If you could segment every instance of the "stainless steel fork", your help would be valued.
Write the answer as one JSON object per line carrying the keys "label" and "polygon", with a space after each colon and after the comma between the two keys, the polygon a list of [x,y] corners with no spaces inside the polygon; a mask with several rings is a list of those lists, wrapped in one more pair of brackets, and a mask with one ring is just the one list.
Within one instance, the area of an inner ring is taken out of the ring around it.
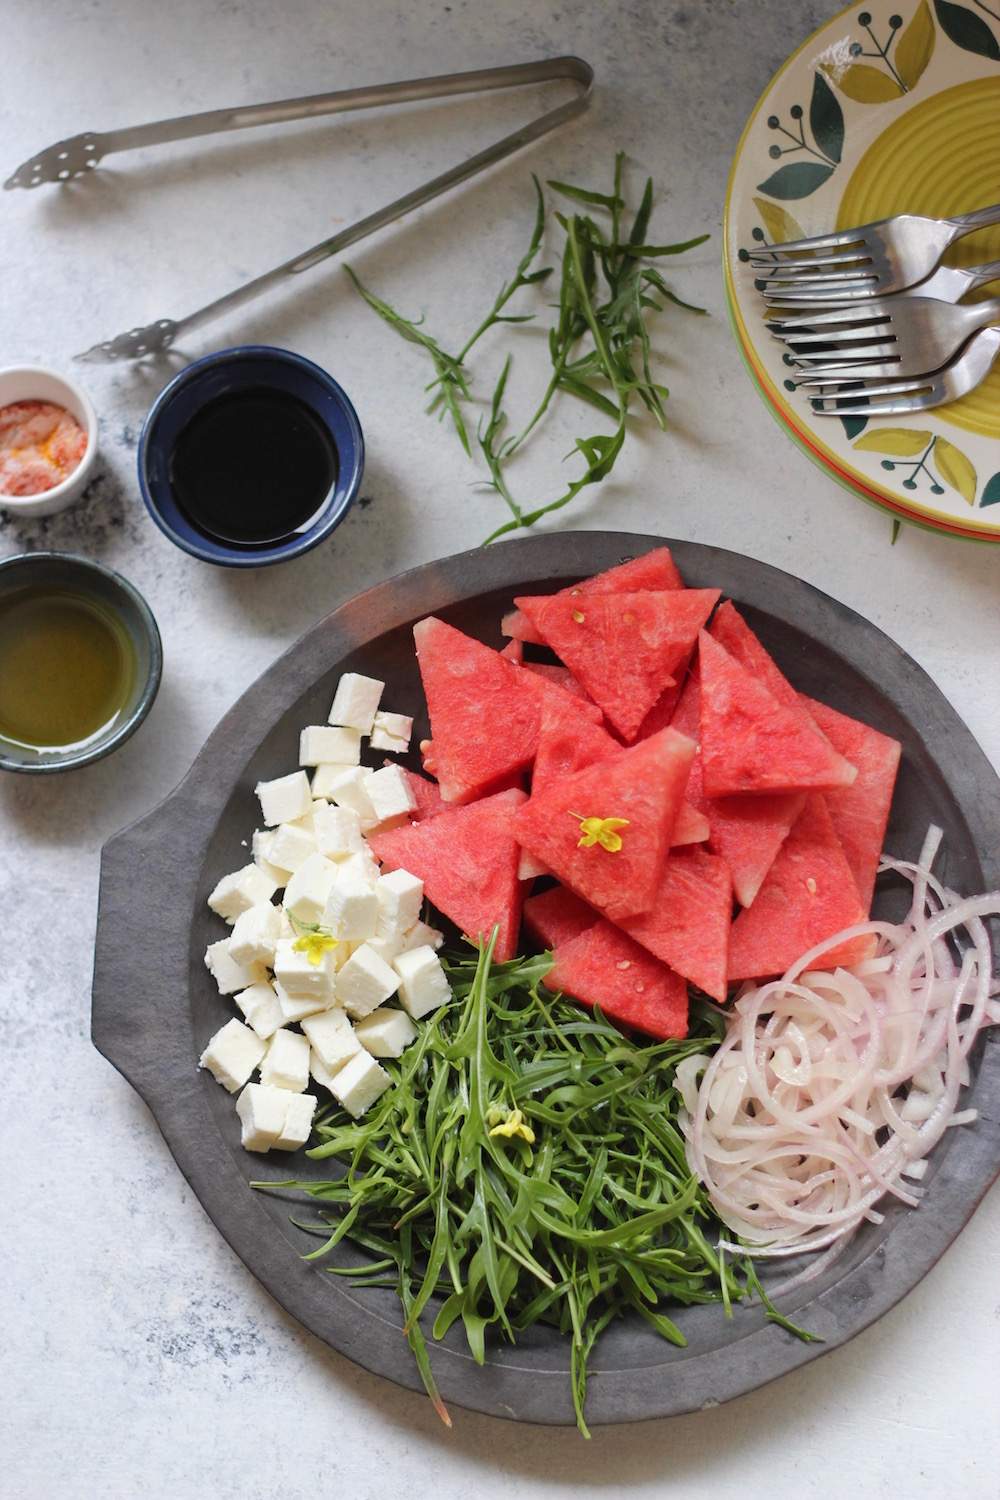
{"label": "stainless steel fork", "polygon": [[1000,298],[959,306],[924,297],[877,297],[855,305],[767,320],[772,334],[788,345],[795,364],[807,363],[814,372],[843,370],[846,363],[862,371],[867,364],[891,364],[900,376],[917,376],[942,368],[978,330],[1000,321]]}
{"label": "stainless steel fork", "polygon": [[[902,297],[924,296],[955,304],[969,292],[1000,278],[1000,260],[966,268],[941,266],[927,279],[893,294]],[[868,281],[859,280],[840,283],[836,291],[821,292],[808,288],[765,292],[764,299],[769,306],[833,305],[870,300],[874,294]]]}
{"label": "stainless steel fork", "polygon": [[1000,222],[1000,203],[950,218],[939,219],[918,215],[900,215],[845,230],[750,250],[748,259],[758,279],[765,279],[770,290],[808,288],[814,293],[832,292],[847,282],[866,282],[870,294],[893,293],[922,281],[935,270],[949,246],[971,232]]}
{"label": "stainless steel fork", "polygon": [[1000,327],[989,327],[976,334],[960,355],[939,371],[911,380],[859,380],[855,374],[848,391],[836,388],[830,390],[830,382],[815,376],[801,382],[801,388],[817,387],[810,403],[814,414],[826,416],[871,416],[902,415],[926,410],[954,401],[967,394],[985,380],[1000,353]]}
{"label": "stainless steel fork", "polygon": [[587,108],[595,75],[587,61],[569,55],[541,61],[356,88],[298,99],[202,113],[106,133],[88,132],[58,143],[28,159],[4,184],[7,189],[68,181],[96,167],[103,156],[153,144],[396,103],[449,97],[548,82],[570,82],[576,90],[573,97],[329,238],[179,320],[162,318],[97,344],[75,358],[95,362],[109,363],[163,353],[178,337],[246,303],[335,254],[543,136]]}

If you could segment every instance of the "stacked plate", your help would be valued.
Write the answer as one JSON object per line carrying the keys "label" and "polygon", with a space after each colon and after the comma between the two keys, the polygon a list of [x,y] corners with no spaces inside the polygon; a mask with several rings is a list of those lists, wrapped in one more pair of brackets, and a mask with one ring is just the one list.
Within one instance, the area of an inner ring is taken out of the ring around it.
{"label": "stacked plate", "polygon": [[[828,418],[814,415],[807,396],[793,389],[785,350],[765,328],[764,305],[746,260],[747,250],[855,225],[905,212],[944,217],[1000,201],[1000,0],[981,5],[977,0],[899,0],[846,9],[812,36],[780,69],[755,107],[737,148],[728,188],[725,215],[725,280],[730,319],[751,378],[779,423],[803,451],[849,491],[925,529],[981,541],[1000,542],[1000,362],[985,383],[961,401],[913,416]],[[1000,259],[999,226],[965,237],[945,257],[950,264],[970,266]],[[970,295],[975,301],[1000,292],[995,283]]]}

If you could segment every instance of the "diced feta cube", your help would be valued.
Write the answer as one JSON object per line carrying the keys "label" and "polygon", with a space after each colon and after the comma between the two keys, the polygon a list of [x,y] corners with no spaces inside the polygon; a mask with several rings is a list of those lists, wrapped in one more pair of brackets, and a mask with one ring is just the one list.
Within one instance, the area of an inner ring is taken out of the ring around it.
{"label": "diced feta cube", "polygon": [[293,1151],[306,1144],[309,1138],[317,1102],[316,1096],[303,1093],[296,1093],[289,1098],[285,1120],[281,1133],[274,1143],[275,1150]]}
{"label": "diced feta cube", "polygon": [[325,763],[341,763],[345,765],[354,765],[360,763],[361,733],[357,728],[321,726],[310,726],[301,730],[299,764],[304,767],[315,767]]}
{"label": "diced feta cube", "polygon": [[339,866],[340,872],[347,872],[366,881],[374,892],[380,875],[380,865],[367,841],[363,840],[361,849],[340,862]]}
{"label": "diced feta cube", "polygon": [[271,984],[261,981],[236,994],[235,1001],[244,1015],[247,1022],[260,1038],[268,1040],[282,1023],[284,1019],[277,995]]}
{"label": "diced feta cube", "polygon": [[281,914],[279,934],[279,940],[285,938],[293,938],[297,936],[294,928],[283,906],[279,909]]}
{"label": "diced feta cube", "polygon": [[229,942],[229,954],[238,964],[246,966],[256,962],[269,964],[273,961],[275,948],[280,932],[281,910],[276,906],[268,902],[250,908],[237,916]]}
{"label": "diced feta cube", "polygon": [[364,789],[374,810],[379,826],[387,826],[407,818],[416,808],[416,799],[409,780],[399,766],[389,765],[367,774],[364,780]]}
{"label": "diced feta cube", "polygon": [[284,1129],[290,1097],[287,1091],[263,1084],[247,1084],[237,1100],[236,1110],[241,1122],[241,1142],[245,1150],[263,1153],[276,1144]]}
{"label": "diced feta cube", "polygon": [[376,936],[400,939],[419,920],[423,902],[424,888],[422,880],[402,868],[380,877],[375,887],[379,906]]}
{"label": "diced feta cube", "polygon": [[366,942],[357,948],[338,973],[336,984],[336,1001],[355,1019],[367,1015],[395,993],[400,983],[397,973]]}
{"label": "diced feta cube", "polygon": [[321,799],[329,800],[333,783],[346,771],[354,770],[355,766],[336,763],[329,764],[324,763],[317,766],[314,772],[312,780],[312,793],[314,800]]}
{"label": "diced feta cube", "polygon": [[275,992],[279,1007],[282,1025],[289,1025],[299,1022],[304,1018],[320,1012],[327,1008],[331,1000],[314,995],[302,997],[291,997],[277,978],[274,982]]}
{"label": "diced feta cube", "polygon": [[314,832],[298,823],[282,823],[272,832],[267,856],[277,865],[291,874],[299,868],[310,855],[317,852],[317,844]]}
{"label": "diced feta cube", "polygon": [[352,854],[362,852],[364,848],[359,815],[352,809],[324,803],[317,807],[314,817],[314,824],[316,845],[320,853],[333,860],[341,860]]}
{"label": "diced feta cube", "polygon": [[335,1097],[352,1116],[359,1117],[391,1086],[392,1080],[390,1076],[368,1052],[362,1050],[334,1075],[329,1086]]}
{"label": "diced feta cube", "polygon": [[333,1003],[336,968],[335,950],[329,950],[322,954],[320,964],[314,964],[306,952],[295,950],[295,938],[282,938],[277,941],[274,965],[275,980],[291,999],[315,1000],[318,1005],[325,1006]]}
{"label": "diced feta cube", "polygon": [[321,924],[330,929],[337,938],[354,942],[362,942],[375,934],[378,911],[378,903],[374,886],[367,878],[359,856],[352,856],[336,867],[338,872],[330,888]]}
{"label": "diced feta cube", "polygon": [[409,1016],[403,1011],[385,1006],[381,1006],[367,1016],[358,1021],[355,1031],[358,1042],[374,1057],[398,1058],[402,1053],[417,1037],[417,1030]]}
{"label": "diced feta cube", "polygon": [[304,1036],[280,1027],[272,1036],[261,1064],[261,1083],[298,1093],[304,1092],[308,1084],[309,1058],[309,1044]]}
{"label": "diced feta cube", "polygon": [[303,1020],[302,1028],[309,1041],[313,1051],[330,1074],[334,1073],[359,1050],[360,1046],[345,1010],[335,1007]]}
{"label": "diced feta cube", "polygon": [[342,772],[330,782],[329,799],[339,806],[353,809],[358,814],[362,830],[365,831],[376,826],[378,819],[365,785],[369,772],[360,766],[354,766]]}
{"label": "diced feta cube", "polygon": [[274,833],[270,830],[259,829],[254,831],[252,838],[252,849],[254,864],[270,879],[274,882],[276,889],[283,887],[287,882],[290,871],[278,865],[272,858]]}
{"label": "diced feta cube", "polygon": [[391,965],[393,961],[403,949],[401,938],[381,937],[377,935],[366,940],[368,945],[382,960]]}
{"label": "diced feta cube", "polygon": [[394,961],[393,966],[399,978],[399,995],[401,1003],[413,1019],[419,1019],[451,999],[451,991],[445,972],[435,951],[429,946],[423,946],[401,953]]}
{"label": "diced feta cube", "polygon": [[244,965],[238,964],[229,952],[229,939],[225,938],[209,946],[205,954],[204,963],[215,980],[221,995],[229,995],[246,988],[266,978],[266,971],[263,965],[259,963]]}
{"label": "diced feta cube", "polygon": [[257,864],[252,863],[231,874],[223,877],[217,884],[208,898],[208,905],[215,913],[231,923],[244,911],[257,904],[271,900],[278,886]]}
{"label": "diced feta cube", "polygon": [[315,925],[321,922],[329,894],[337,876],[338,866],[317,852],[307,857],[292,875],[285,890],[283,904],[290,916],[305,924]]}
{"label": "diced feta cube", "polygon": [[413,719],[404,715],[387,712],[376,712],[370,739],[371,748],[384,750],[397,753],[406,753],[412,735]]}
{"label": "diced feta cube", "polygon": [[213,1035],[199,1060],[199,1066],[208,1070],[229,1092],[234,1093],[244,1085],[264,1057],[267,1047],[251,1028],[234,1017]]}
{"label": "diced feta cube", "polygon": [[443,946],[444,934],[439,930],[422,921],[418,921],[404,934],[400,948],[400,952],[406,952],[418,947],[429,946],[436,950]]}
{"label": "diced feta cube", "polygon": [[279,778],[258,783],[255,790],[260,802],[264,822],[271,827],[298,819],[310,811],[312,798],[308,778],[301,770]]}
{"label": "diced feta cube", "polygon": [[340,678],[328,719],[329,724],[354,728],[364,735],[370,734],[384,687],[383,682],[356,673],[346,673]]}

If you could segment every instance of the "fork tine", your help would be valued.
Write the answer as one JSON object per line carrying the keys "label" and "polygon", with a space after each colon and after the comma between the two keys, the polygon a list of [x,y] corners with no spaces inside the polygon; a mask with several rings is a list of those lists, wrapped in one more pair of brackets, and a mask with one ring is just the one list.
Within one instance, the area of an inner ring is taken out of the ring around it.
{"label": "fork tine", "polygon": [[[880,375],[885,373],[884,366],[894,362],[884,353],[867,358],[857,358],[849,360],[824,364],[819,360],[810,365],[799,363],[799,367],[803,374],[827,377],[846,377],[849,381],[864,378],[868,374]],[[894,363],[898,366],[900,362],[897,358]]]}
{"label": "fork tine", "polygon": [[930,389],[924,394],[919,394],[898,399],[854,406],[823,407],[813,404],[813,411],[815,415],[842,417],[847,416],[876,416],[903,415],[924,410],[938,403],[934,390]]}
{"label": "fork tine", "polygon": [[774,339],[789,346],[793,353],[809,355],[809,346],[820,344],[825,347],[819,353],[829,350],[832,354],[842,356],[848,351],[856,348],[868,354],[874,344],[897,343],[889,328],[848,328],[842,333],[823,332],[814,334],[796,332],[792,334],[771,333]]}
{"label": "fork tine", "polygon": [[804,283],[801,289],[790,283],[785,285],[776,284],[772,290],[767,284],[760,289],[765,304],[769,307],[787,306],[790,310],[805,305],[821,307],[869,299],[878,293],[878,278],[874,275],[865,279],[846,278],[842,281],[824,281],[815,283]]}
{"label": "fork tine", "polygon": [[825,395],[821,393],[808,397],[812,402],[841,403],[848,401],[858,402],[865,401],[872,397],[891,396],[901,397],[933,388],[933,377],[923,376],[910,380],[900,379],[883,381],[878,383],[857,382],[862,388],[843,394],[833,394]]}
{"label": "fork tine", "polygon": [[864,225],[860,228],[851,229],[785,242],[769,247],[774,253],[784,254],[836,247],[859,242],[865,244]]}
{"label": "fork tine", "polygon": [[891,311],[876,306],[876,299],[871,299],[867,305],[838,308],[825,312],[797,313],[785,318],[772,315],[767,318],[767,327],[773,332],[783,333],[801,328],[807,330],[817,326],[836,327],[843,325],[854,325],[858,328],[892,322]]}
{"label": "fork tine", "polygon": [[[764,252],[750,256],[750,265],[755,269],[771,269],[774,275],[796,279],[807,279],[814,274],[816,268],[843,266],[860,267],[871,263],[873,257],[862,248],[855,251],[849,251],[843,254],[813,257],[806,261],[776,261]],[[851,274],[857,274],[856,268]]]}
{"label": "fork tine", "polygon": [[902,381],[905,377],[895,373],[900,366],[886,360],[880,360],[859,365],[846,367],[839,373],[832,370],[824,371],[822,367],[805,370],[791,377],[797,389],[804,390],[845,386],[855,384],[865,380],[882,378]]}

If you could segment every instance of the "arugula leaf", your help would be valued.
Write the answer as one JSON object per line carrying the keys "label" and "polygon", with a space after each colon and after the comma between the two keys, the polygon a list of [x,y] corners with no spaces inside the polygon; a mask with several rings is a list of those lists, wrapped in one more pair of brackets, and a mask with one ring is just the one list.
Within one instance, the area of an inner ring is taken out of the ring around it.
{"label": "arugula leaf", "polygon": [[[655,192],[648,177],[626,234],[623,222],[628,211],[624,152],[615,155],[612,192],[607,193],[552,179],[548,185],[561,196],[584,208],[609,215],[608,233],[589,212],[552,214],[555,225],[565,236],[559,261],[556,316],[547,333],[551,372],[538,404],[521,431],[511,435],[505,405],[513,358],[507,351],[493,387],[489,408],[477,425],[477,447],[488,476],[483,482],[504,501],[511,518],[492,532],[484,545],[562,509],[586,488],[607,478],[623,446],[633,403],[638,401],[662,430],[666,427],[667,388],[654,379],[650,320],[670,304],[698,314],[704,312],[675,294],[651,261],[684,253],[705,242],[707,234],[661,245],[648,239]],[[464,361],[490,328],[534,322],[536,311],[504,311],[515,294],[544,284],[555,274],[553,266],[532,269],[546,235],[546,203],[539,180],[533,176],[536,204],[530,240],[510,279],[501,286],[488,313],[453,357],[415,321],[407,319],[363,287],[348,267],[354,284],[375,312],[402,336],[424,348],[435,368],[429,411],[449,415],[466,454],[473,452],[462,407],[473,399]],[[582,402],[614,423],[613,433],[577,437],[570,452],[583,458],[585,467],[554,500],[527,504],[516,498],[507,473],[513,459],[542,422],[559,393]]]}
{"label": "arugula leaf", "polygon": [[[718,1302],[727,1311],[735,1300],[756,1295],[773,1321],[806,1338],[769,1303],[750,1259],[726,1260],[710,1243],[719,1229],[707,1196],[687,1164],[674,1076],[678,1062],[716,1046],[724,1026],[714,1009],[692,1002],[692,1034],[683,1041],[648,1043],[628,1039],[596,1010],[587,1012],[540,987],[553,962],[549,952],[496,965],[491,957],[494,938],[482,953],[444,956],[455,1000],[421,1024],[419,1038],[399,1062],[386,1062],[396,1084],[358,1121],[333,1105],[319,1116],[310,1159],[340,1163],[342,1174],[329,1179],[253,1184],[261,1188],[293,1188],[317,1204],[319,1221],[294,1221],[321,1242],[307,1258],[324,1260],[346,1239],[369,1254],[367,1265],[327,1267],[359,1286],[394,1286],[403,1309],[405,1332],[425,1385],[442,1419],[449,1421],[434,1379],[426,1333],[437,1341],[460,1320],[473,1359],[485,1362],[489,1336],[510,1341],[538,1322],[556,1327],[571,1340],[571,1389],[580,1432],[589,1436],[585,1416],[588,1363],[598,1336],[618,1316],[637,1314],[674,1345],[685,1341],[670,1313],[672,1305]],[[491,1134],[491,1122],[517,1108],[535,1140]]]}

